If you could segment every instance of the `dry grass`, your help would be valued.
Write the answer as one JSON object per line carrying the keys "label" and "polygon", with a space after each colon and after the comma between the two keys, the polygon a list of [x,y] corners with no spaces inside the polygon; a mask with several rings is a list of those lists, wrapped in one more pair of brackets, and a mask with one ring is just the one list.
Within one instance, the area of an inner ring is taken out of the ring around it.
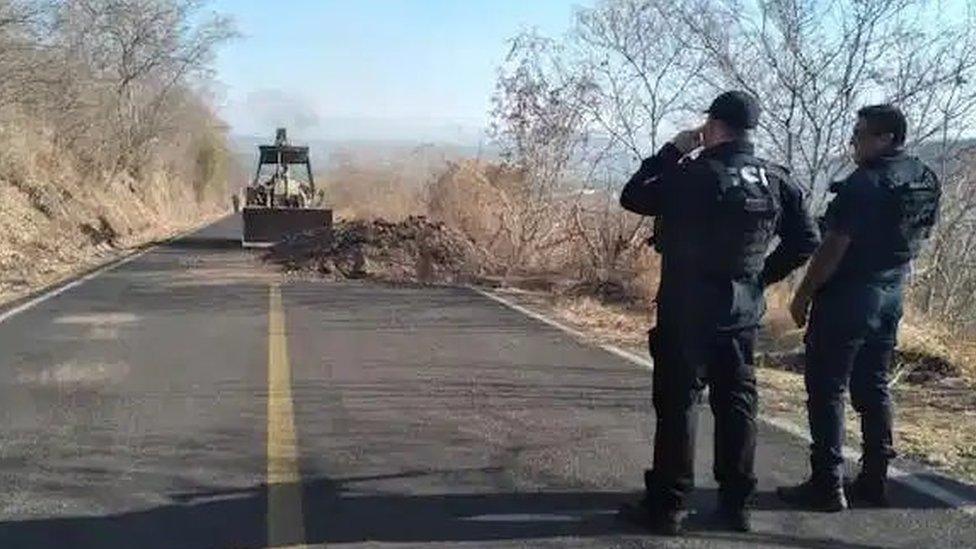
{"label": "dry grass", "polygon": [[[893,397],[896,407],[896,446],[901,455],[942,469],[976,482],[976,359],[973,341],[953,337],[948,329],[927,322],[910,311],[899,326],[898,371],[904,374],[893,387]],[[771,361],[766,361],[770,367],[760,369],[759,376],[765,413],[789,418],[802,425],[806,423],[805,392],[802,374],[775,368]],[[782,288],[772,290],[766,324],[768,335],[767,345],[775,351],[802,349],[802,331],[795,329],[787,313],[788,293]],[[849,405],[847,411],[848,443],[855,448],[860,444],[859,419]]]}
{"label": "dry grass", "polygon": [[594,297],[583,296],[581,297],[556,297],[552,306],[562,320],[566,321],[604,341],[632,346],[640,346],[646,342],[646,334],[649,324],[648,315],[638,311],[606,306]]}
{"label": "dry grass", "polygon": [[0,148],[5,152],[0,158],[0,301],[12,299],[112,257],[123,249],[172,234],[220,211],[217,201],[198,203],[191,187],[161,171],[148,172],[139,182],[128,176],[101,177],[81,170],[68,152],[58,149],[51,134],[38,127],[25,126],[14,119],[0,126]]}
{"label": "dry grass", "polygon": [[965,380],[968,384],[976,386],[976,338],[968,337],[963,334],[954,333],[946,327],[925,320],[919,316],[908,312],[899,332],[899,347],[907,357],[916,359],[920,364],[915,368],[924,374],[930,371],[937,377],[959,377]]}
{"label": "dry grass", "polygon": [[[902,456],[924,463],[971,482],[976,482],[976,388],[963,380],[958,379],[944,385],[920,385],[904,383],[895,387],[893,397],[896,404],[896,448]],[[540,292],[509,291],[505,294],[526,306],[549,315],[583,332],[596,342],[617,344],[641,353],[645,352],[645,337],[650,310],[603,303],[592,297],[582,296],[576,297]],[[761,413],[766,416],[787,419],[799,425],[806,425],[806,396],[802,374],[776,368],[774,363],[760,356],[757,373],[759,384]],[[853,409],[847,406],[848,444],[856,448],[860,445],[859,421]],[[779,318],[767,324],[790,340],[779,345],[784,348],[794,348],[799,341],[799,331],[785,327]],[[907,323],[906,332],[913,333],[918,329]],[[921,345],[916,339],[909,345]]]}
{"label": "dry grass", "polygon": [[963,376],[974,385],[976,385],[976,337],[962,341],[958,341],[956,351],[957,361],[962,371]]}
{"label": "dry grass", "polygon": [[[909,309],[901,322],[898,337],[898,350],[896,374],[896,382],[907,380],[918,383],[922,383],[958,377],[976,388],[976,340],[963,334],[955,334],[948,328],[929,321]],[[802,351],[803,330],[797,329],[788,312],[790,289],[786,284],[780,284],[767,291],[766,337],[764,341],[766,348],[774,352]]]}
{"label": "dry grass", "polygon": [[346,165],[319,176],[321,183],[326,192],[324,201],[328,208],[332,208],[336,218],[365,220],[376,219],[385,219],[393,221],[400,221],[411,215],[423,215],[426,211],[423,181],[416,176],[406,178],[402,169],[357,165]]}
{"label": "dry grass", "polygon": [[[905,384],[896,387],[892,393],[896,408],[895,438],[896,448],[901,456],[941,469],[972,482],[976,482],[976,392],[970,386],[946,387],[936,388]],[[800,425],[806,425],[805,392],[802,374],[763,367],[758,373],[761,395],[762,414],[786,418]],[[852,408],[847,406],[847,443],[856,449],[860,444],[859,420]]]}
{"label": "dry grass", "polygon": [[[594,272],[574,267],[585,252],[572,237],[548,246],[539,246],[519,264],[512,264],[490,278],[504,287],[500,290],[524,305],[547,314],[581,331],[595,342],[616,344],[644,354],[660,267],[658,255],[644,247],[627,256],[616,269],[589,280],[580,277]],[[376,170],[349,170],[346,181],[335,192],[339,209],[347,208],[352,216],[369,219],[384,215],[394,218],[421,211],[457,230],[500,263],[511,257],[512,236],[518,229],[506,224],[518,222],[517,209],[507,207],[523,182],[519,173],[503,167],[472,161],[451,163],[421,194],[415,185],[397,191],[394,174]],[[898,406],[897,443],[902,454],[972,480],[976,479],[976,420],[976,377],[973,368],[976,346],[953,340],[945,330],[935,329],[909,314],[902,325],[900,355],[959,365],[963,378],[950,378],[948,384],[933,382],[947,379],[942,374],[926,381],[925,385],[900,383],[894,392]],[[806,425],[805,396],[802,374],[785,370],[763,354],[758,372],[763,415],[786,418],[800,425]],[[794,326],[787,311],[791,293],[789,285],[783,282],[767,291],[768,308],[761,346],[769,357],[802,354],[803,331]],[[858,446],[857,419],[849,408],[849,444]]]}
{"label": "dry grass", "polygon": [[469,238],[490,252],[500,264],[508,265],[513,272],[525,273],[530,265],[536,270],[547,270],[532,255],[531,251],[527,254],[521,254],[516,249],[520,231],[527,221],[520,218],[515,196],[522,183],[521,175],[502,166],[472,161],[451,163],[431,182],[427,194],[427,208],[432,217],[458,229]]}
{"label": "dry grass", "polygon": [[958,473],[971,481],[976,481],[976,393],[971,386],[961,385],[935,389],[913,385],[903,385],[896,388],[894,397],[897,407],[896,440],[902,453],[923,462]]}

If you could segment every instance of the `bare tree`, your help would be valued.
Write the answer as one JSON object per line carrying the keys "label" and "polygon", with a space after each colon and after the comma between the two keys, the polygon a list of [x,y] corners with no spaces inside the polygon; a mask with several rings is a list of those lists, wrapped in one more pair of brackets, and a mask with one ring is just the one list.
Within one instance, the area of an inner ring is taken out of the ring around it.
{"label": "bare tree", "polygon": [[0,107],[10,106],[24,100],[25,96],[37,91],[45,73],[44,67],[45,59],[37,46],[46,8],[42,3],[10,0],[0,0],[0,73],[4,74],[0,82]]}
{"label": "bare tree", "polygon": [[850,168],[845,154],[855,111],[865,104],[884,101],[898,104],[909,118],[909,147],[933,167],[946,185],[942,220],[929,247],[917,263],[913,286],[914,305],[925,314],[960,328],[960,319],[972,315],[974,303],[973,231],[972,155],[965,153],[976,117],[976,24],[972,2],[940,5],[922,0],[863,0],[855,2],[797,2],[789,0],[705,2],[696,0],[682,3],[678,11],[687,30],[688,48],[699,48],[712,60],[702,78],[710,85],[740,87],[759,96],[765,112],[760,141],[772,156],[786,162],[814,193],[816,207],[822,207],[827,199],[826,184]]}
{"label": "bare tree", "polygon": [[976,308],[976,149],[972,148],[959,154],[957,167],[943,183],[943,197],[940,214],[940,222],[936,227],[931,244],[919,264],[913,289],[914,301],[923,313],[954,327],[961,332],[976,330],[976,321],[973,312]]}
{"label": "bare tree", "polygon": [[707,58],[701,52],[688,48],[665,9],[671,3],[660,0],[603,0],[591,8],[579,10],[570,40],[576,72],[588,75],[594,90],[585,121],[592,138],[584,159],[584,185],[597,192],[580,193],[574,206],[574,234],[580,241],[589,266],[601,281],[614,277],[623,260],[629,259],[648,233],[645,219],[619,212],[615,193],[621,177],[625,177],[645,157],[657,150],[665,132],[672,131],[693,109],[689,107],[698,102],[694,87]]}
{"label": "bare tree", "polygon": [[202,14],[203,0],[0,0],[0,106],[0,116],[5,125],[22,128],[42,140],[51,140],[61,155],[89,176],[90,184],[125,179],[131,189],[176,181],[193,188],[199,200],[221,185],[227,151],[225,130],[203,96],[215,48],[234,35],[227,18]]}
{"label": "bare tree", "polygon": [[[573,30],[559,41],[533,37],[536,55],[532,72],[502,81],[509,93],[501,94],[495,112],[529,112],[543,104],[537,98],[566,98],[550,90],[586,90],[560,103],[559,120],[571,120],[574,161],[572,174],[593,190],[612,181],[601,201],[580,191],[572,208],[571,230],[594,271],[605,273],[639,245],[642,225],[632,217],[615,218],[613,193],[640,158],[655,148],[661,136],[721,89],[738,88],[754,93],[763,105],[764,117],[755,139],[764,155],[790,166],[796,178],[813,192],[815,209],[825,206],[828,184],[851,168],[847,152],[857,109],[871,103],[894,102],[910,119],[910,149],[933,167],[947,184],[942,221],[916,268],[912,292],[919,309],[937,319],[955,322],[973,312],[975,283],[971,266],[974,259],[972,173],[976,166],[967,150],[976,120],[976,17],[973,1],[948,2],[929,0],[836,0],[827,2],[786,0],[605,0],[579,12]],[[503,127],[530,129],[515,118],[496,117]],[[548,158],[535,148],[520,148],[521,158]],[[537,138],[546,134],[527,132]]]}
{"label": "bare tree", "polygon": [[[886,58],[891,60],[874,70],[873,77],[887,99],[899,104],[909,117],[911,145],[915,150],[927,146],[938,175],[943,179],[951,177],[955,159],[961,148],[967,146],[963,136],[971,133],[976,122],[976,89],[973,80],[976,75],[976,13],[972,2],[957,4],[963,11],[938,14],[924,13],[926,25],[919,29],[918,23],[908,24],[901,30],[907,38],[896,43]],[[924,2],[918,9],[926,9],[930,5]]]}
{"label": "bare tree", "polygon": [[709,2],[694,0],[683,3],[677,11],[687,31],[687,47],[701,49],[712,60],[702,79],[714,86],[743,88],[758,96],[765,110],[760,141],[771,155],[793,168],[822,205],[826,184],[850,166],[845,160],[849,133],[857,108],[871,102],[891,101],[900,105],[913,120],[912,146],[939,138],[948,144],[971,124],[974,90],[966,85],[976,64],[971,13],[955,19],[932,22],[931,2],[914,0],[863,0],[855,2],[797,2],[790,0]]}
{"label": "bare tree", "polygon": [[500,226],[511,246],[509,265],[521,267],[532,252],[554,247],[558,239],[565,238],[564,223],[556,213],[556,194],[564,183],[564,179],[587,135],[582,128],[594,88],[588,75],[571,72],[563,65],[562,48],[552,41],[530,32],[520,35],[513,40],[508,62],[500,74],[494,99],[493,120],[493,134],[502,147],[507,160],[520,168],[523,174],[520,188],[505,189],[507,198],[499,207]]}
{"label": "bare tree", "polygon": [[595,131],[605,135],[604,151],[619,146],[629,152],[632,160],[639,161],[660,146],[662,128],[688,110],[690,92],[706,59],[700,52],[687,48],[677,28],[664,11],[670,3],[662,0],[602,0],[596,7],[578,11],[574,32],[570,36],[579,70],[587,73],[595,87],[596,99],[590,104],[589,121]]}
{"label": "bare tree", "polygon": [[760,130],[761,143],[772,156],[794,169],[808,188],[813,189],[837,175],[845,166],[843,160],[852,112],[865,91],[870,69],[895,39],[880,31],[880,27],[897,15],[897,1],[855,2],[848,7],[836,2],[798,2],[773,0],[766,2],[686,2],[677,11],[687,34],[687,47],[701,50],[711,60],[701,79],[714,88],[734,87],[748,91],[758,98],[764,109]]}
{"label": "bare tree", "polygon": [[[513,52],[519,60],[502,78],[495,114],[496,127],[508,129],[509,137],[520,134],[547,145],[545,150],[517,145],[519,140],[509,139],[520,158],[541,160],[549,166],[557,166],[559,175],[573,183],[558,196],[568,205],[572,221],[564,227],[579,244],[582,264],[591,275],[605,280],[646,235],[644,219],[621,213],[616,205],[616,189],[620,177],[631,171],[638,162],[658,147],[663,131],[673,131],[677,121],[687,114],[691,88],[707,57],[685,47],[673,24],[660,10],[666,5],[662,0],[605,0],[577,12],[575,25],[565,41],[557,43],[530,33],[516,39]],[[551,181],[551,175],[528,169],[529,178],[538,187],[540,175]],[[526,120],[539,124],[533,130]],[[551,139],[556,134],[566,139]]]}
{"label": "bare tree", "polygon": [[69,54],[67,64],[88,71],[88,81],[103,93],[102,102],[108,112],[97,112],[98,116],[107,115],[113,123],[112,142],[105,145],[118,151],[112,169],[137,170],[149,153],[147,147],[167,126],[169,114],[177,111],[172,105],[179,100],[180,88],[189,85],[194,77],[208,74],[216,47],[236,35],[230,21],[222,16],[199,17],[198,13],[203,4],[200,0],[62,0],[58,8],[56,26],[63,47]]}

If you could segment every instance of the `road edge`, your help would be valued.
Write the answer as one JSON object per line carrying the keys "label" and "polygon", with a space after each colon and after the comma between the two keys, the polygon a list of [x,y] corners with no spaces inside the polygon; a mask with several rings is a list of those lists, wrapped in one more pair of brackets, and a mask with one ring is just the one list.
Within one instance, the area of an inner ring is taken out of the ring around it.
{"label": "road edge", "polygon": [[[955,493],[898,467],[889,467],[889,476],[892,480],[945,504],[954,509],[976,518],[976,498],[968,498]],[[467,289],[561,331],[587,343],[593,344],[584,333],[503,297],[473,285],[466,285]],[[794,422],[785,419],[759,415],[759,420],[772,427],[810,443],[811,439],[808,429]],[[652,361],[611,344],[595,344],[601,349],[648,370],[654,370]],[[937,471],[918,465],[919,470],[927,475],[953,482],[963,482]],[[856,462],[860,457],[860,452],[846,445],[842,448],[845,459]]]}
{"label": "road edge", "polygon": [[104,274],[133,261],[143,256],[158,247],[183,238],[220,222],[227,218],[227,214],[214,219],[210,219],[204,223],[192,227],[166,238],[153,240],[126,250],[116,257],[94,265],[86,269],[33,291],[24,296],[14,299],[9,302],[0,304],[0,324],[45,302]]}

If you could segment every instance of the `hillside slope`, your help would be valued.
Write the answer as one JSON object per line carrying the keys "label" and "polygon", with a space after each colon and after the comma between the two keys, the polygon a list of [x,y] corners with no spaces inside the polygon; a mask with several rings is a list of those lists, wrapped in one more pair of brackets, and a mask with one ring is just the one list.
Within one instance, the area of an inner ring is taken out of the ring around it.
{"label": "hillside slope", "polygon": [[200,196],[199,187],[183,180],[183,176],[161,167],[148,169],[138,177],[128,174],[110,176],[85,172],[71,156],[58,148],[51,136],[29,128],[5,126],[0,131],[0,218],[0,301],[6,301],[105,260],[125,249],[195,225],[225,209],[222,181],[206,182],[207,191]]}

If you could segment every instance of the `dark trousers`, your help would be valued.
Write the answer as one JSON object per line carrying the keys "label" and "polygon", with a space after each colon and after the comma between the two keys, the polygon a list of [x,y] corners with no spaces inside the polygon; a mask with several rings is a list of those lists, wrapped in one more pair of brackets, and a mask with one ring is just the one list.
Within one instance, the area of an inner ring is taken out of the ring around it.
{"label": "dark trousers", "polygon": [[836,488],[842,483],[843,469],[842,448],[845,436],[844,417],[844,392],[849,387],[853,407],[860,414],[863,444],[863,472],[878,479],[886,475],[888,461],[894,456],[892,437],[892,408],[888,386],[888,372],[893,356],[898,325],[902,314],[902,287],[901,283],[879,284],[859,283],[827,288],[814,298],[809,327],[806,338],[806,357],[805,380],[808,397],[807,409],[812,439],[811,464],[814,480]]}
{"label": "dark trousers", "polygon": [[653,380],[653,402],[656,414],[653,469],[645,477],[649,497],[668,508],[683,508],[688,494],[694,486],[694,464],[698,406],[704,385],[709,386],[709,401],[715,420],[713,473],[720,486],[720,496],[725,504],[735,506],[743,505],[755,489],[754,461],[756,434],[757,393],[753,358],[756,333],[754,329],[716,335],[694,345],[680,344],[683,334],[672,332],[666,326],[653,329],[648,337],[654,363]]}

